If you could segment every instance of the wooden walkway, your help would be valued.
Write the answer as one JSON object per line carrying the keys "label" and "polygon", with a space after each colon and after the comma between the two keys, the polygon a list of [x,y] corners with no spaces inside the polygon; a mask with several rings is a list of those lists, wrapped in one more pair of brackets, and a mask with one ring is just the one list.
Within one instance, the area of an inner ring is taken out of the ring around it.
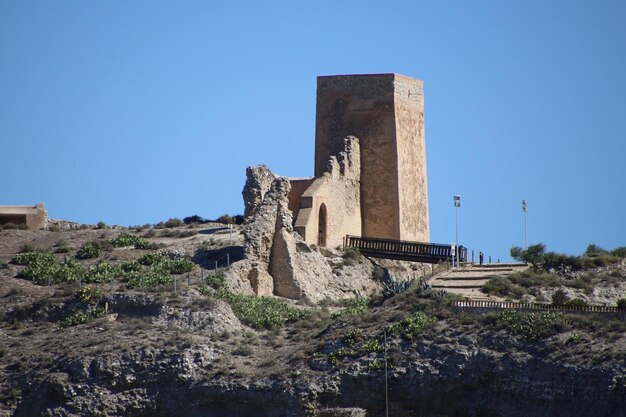
{"label": "wooden walkway", "polygon": [[[453,250],[451,245],[406,241],[361,237],[347,235],[344,240],[344,247],[358,249],[360,253],[367,256],[390,259],[428,263],[451,262]],[[460,257],[459,262],[467,262],[467,249],[462,246],[458,246],[456,252]]]}
{"label": "wooden walkway", "polygon": [[475,300],[454,300],[451,305],[455,307],[464,308],[500,309],[506,309],[544,311],[574,312],[597,313],[626,313],[626,309],[617,307],[607,306],[596,306],[558,305],[535,303],[524,303]]}

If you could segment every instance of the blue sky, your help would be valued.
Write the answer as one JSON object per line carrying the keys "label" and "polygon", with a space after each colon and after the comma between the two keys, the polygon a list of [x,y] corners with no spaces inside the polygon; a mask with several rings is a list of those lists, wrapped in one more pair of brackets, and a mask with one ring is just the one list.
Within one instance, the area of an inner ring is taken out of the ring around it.
{"label": "blue sky", "polygon": [[622,1],[385,1],[248,2],[170,1],[6,1],[0,2],[0,204],[32,204],[43,200],[51,218],[90,223],[136,225],[196,214],[209,218],[244,212],[241,194],[247,165],[264,163],[279,174],[298,177],[313,175],[316,76],[335,74],[394,72],[424,80],[431,241],[446,244],[454,241],[454,193],[463,196],[459,216],[460,241],[469,248],[505,260],[512,245],[523,245],[524,233],[521,200],[528,199],[528,243],[543,242],[552,250],[580,254],[590,242],[609,248],[626,245],[626,208],[626,3]]}

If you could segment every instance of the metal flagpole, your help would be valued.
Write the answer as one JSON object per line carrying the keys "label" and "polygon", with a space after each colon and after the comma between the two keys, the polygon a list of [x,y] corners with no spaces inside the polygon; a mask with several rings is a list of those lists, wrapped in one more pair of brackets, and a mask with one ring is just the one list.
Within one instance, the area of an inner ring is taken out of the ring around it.
{"label": "metal flagpole", "polygon": [[527,204],[526,200],[522,200],[522,208],[524,215],[524,248],[527,249]]}

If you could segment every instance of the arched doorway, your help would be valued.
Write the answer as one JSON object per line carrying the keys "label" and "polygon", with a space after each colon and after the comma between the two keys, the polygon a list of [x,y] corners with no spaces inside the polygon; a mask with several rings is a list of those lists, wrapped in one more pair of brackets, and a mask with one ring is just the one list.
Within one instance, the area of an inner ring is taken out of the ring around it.
{"label": "arched doorway", "polygon": [[320,206],[318,216],[318,246],[326,246],[327,236],[327,211],[326,207],[323,202]]}

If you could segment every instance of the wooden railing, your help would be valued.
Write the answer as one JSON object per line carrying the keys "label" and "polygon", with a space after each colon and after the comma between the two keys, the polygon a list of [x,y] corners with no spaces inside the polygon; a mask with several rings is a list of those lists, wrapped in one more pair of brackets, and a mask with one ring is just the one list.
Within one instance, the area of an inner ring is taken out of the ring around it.
{"label": "wooden railing", "polygon": [[609,306],[588,306],[566,305],[558,305],[534,303],[523,303],[474,300],[456,300],[452,302],[452,306],[463,308],[507,309],[526,310],[554,311],[577,312],[602,313],[626,313],[626,309]]}
{"label": "wooden railing", "polygon": [[[412,261],[430,263],[449,262],[452,258],[452,245],[447,245],[406,241],[393,240],[376,238],[361,237],[346,235],[344,242],[344,247],[350,247],[358,249],[361,253],[368,256],[391,259]],[[467,262],[467,249],[462,246],[458,246],[455,252],[460,256],[459,262]]]}

